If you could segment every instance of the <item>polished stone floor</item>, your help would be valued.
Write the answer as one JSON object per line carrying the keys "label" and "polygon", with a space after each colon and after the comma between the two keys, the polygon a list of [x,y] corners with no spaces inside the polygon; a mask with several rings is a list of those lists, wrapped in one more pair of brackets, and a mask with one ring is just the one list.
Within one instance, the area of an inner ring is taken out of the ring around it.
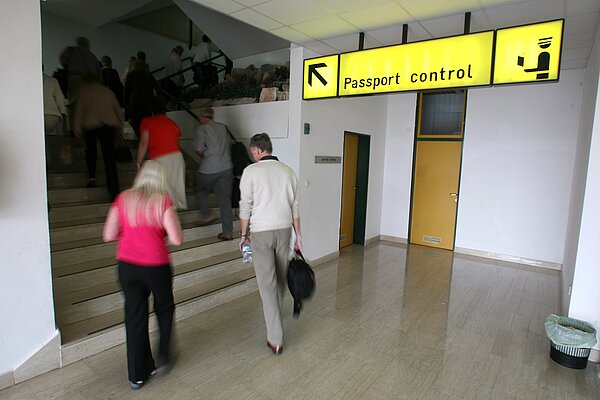
{"label": "polished stone floor", "polygon": [[125,349],[123,345],[1,391],[0,399],[311,399],[457,399],[600,399],[600,381],[591,362],[586,370],[571,370],[549,360],[549,343],[544,334],[543,321],[548,314],[559,311],[559,272],[458,255],[434,249],[381,242],[368,247],[352,246],[341,251],[340,258],[317,267],[317,291],[298,320],[291,317],[292,306],[289,296],[286,300],[286,347],[282,356],[273,356],[265,345],[264,325],[258,294],[254,293],[176,324],[177,361],[170,373],[156,376],[139,391],[130,390],[126,381]]}

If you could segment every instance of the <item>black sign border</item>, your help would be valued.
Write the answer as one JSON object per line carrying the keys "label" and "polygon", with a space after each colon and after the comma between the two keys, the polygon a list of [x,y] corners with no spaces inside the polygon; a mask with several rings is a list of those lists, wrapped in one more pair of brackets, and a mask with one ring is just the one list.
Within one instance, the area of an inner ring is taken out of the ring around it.
{"label": "black sign border", "polygon": [[[302,100],[306,101],[335,98],[339,98],[339,73],[340,53],[335,53],[337,54],[333,54],[322,56],[308,58],[303,60],[303,64],[302,95]],[[320,59],[328,57],[332,57],[333,56],[337,56],[338,63],[336,77],[336,94],[332,96],[327,96],[312,98],[305,98],[305,94],[304,89],[305,89],[304,80],[304,72],[306,67],[306,63],[312,60]]]}
{"label": "black sign border", "polygon": [[[518,25],[507,27],[499,28],[495,30],[497,36],[498,31],[529,26],[532,25],[562,21],[561,38],[561,44],[559,52],[558,71],[556,79],[547,79],[540,81],[520,81],[500,83],[494,83],[492,75],[492,86],[496,86],[500,87],[514,85],[521,85],[540,84],[549,82],[552,83],[558,82],[560,78],[562,56],[563,52],[564,39],[565,19],[563,18],[558,18],[558,19],[536,22]],[[495,67],[495,58],[492,66],[493,70]],[[495,50],[494,55],[495,57]]]}
{"label": "black sign border", "polygon": [[[456,86],[432,89],[422,89],[360,94],[346,95],[339,96],[339,68],[342,54],[346,54],[368,50],[372,50],[390,47],[394,47],[408,44],[412,44],[438,40],[461,36],[466,36],[463,34],[451,35],[445,37],[421,40],[408,43],[404,43],[375,47],[361,50],[359,49],[351,51],[308,58],[303,60],[305,62],[316,59],[337,55],[338,57],[338,66],[336,95],[308,99],[304,98],[304,74],[303,77],[302,95],[304,101],[308,101],[324,99],[354,97],[363,97],[381,95],[392,95],[396,93],[408,93],[431,92],[439,91],[449,89],[464,89],[484,87],[500,87],[514,85],[524,85],[550,83],[558,82],[560,78],[562,55],[563,51],[565,22],[565,18],[534,22],[530,23],[470,33],[466,35],[478,34],[493,31],[493,48],[490,73],[490,84],[477,85],[473,86]],[[493,83],[495,68],[495,64],[497,31],[502,30],[546,23],[562,21],[561,44],[559,55],[559,67],[556,79],[539,81],[525,81],[501,83]],[[303,75],[305,65],[303,63]]]}

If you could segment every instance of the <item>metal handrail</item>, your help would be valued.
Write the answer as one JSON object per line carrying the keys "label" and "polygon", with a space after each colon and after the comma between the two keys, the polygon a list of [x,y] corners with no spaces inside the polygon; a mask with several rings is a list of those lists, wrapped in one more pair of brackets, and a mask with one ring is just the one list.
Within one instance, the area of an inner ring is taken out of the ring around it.
{"label": "metal handrail", "polygon": [[[149,72],[154,75],[154,74],[163,70],[166,68],[166,64],[165,66],[159,68],[152,71]],[[182,64],[187,61],[192,61],[193,59],[192,55],[187,57],[183,58],[181,61]]]}
{"label": "metal handrail", "polygon": [[[175,73],[168,76],[162,78],[158,80],[159,84],[162,81],[178,76],[185,73],[186,72],[194,69],[194,65],[192,64],[191,66],[184,69],[182,69]],[[221,57],[225,57],[225,54],[223,52],[219,52],[219,54],[211,58],[200,63],[198,64],[202,65],[205,65],[210,63],[210,65],[214,65],[220,67],[226,68],[226,67],[220,64],[215,64],[211,62]],[[191,85],[187,85],[186,87],[190,86]]]}
{"label": "metal handrail", "polygon": [[186,104],[173,96],[159,85],[158,87],[157,87],[160,92],[169,99],[176,104],[188,114],[193,118],[198,121],[198,118]]}

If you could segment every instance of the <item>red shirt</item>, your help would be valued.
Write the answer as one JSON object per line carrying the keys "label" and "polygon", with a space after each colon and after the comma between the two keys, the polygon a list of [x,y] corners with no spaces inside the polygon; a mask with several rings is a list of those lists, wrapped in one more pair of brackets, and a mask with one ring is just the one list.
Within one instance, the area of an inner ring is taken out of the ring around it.
{"label": "red shirt", "polygon": [[[120,230],[116,256],[117,260],[143,266],[161,266],[169,263],[169,254],[165,239],[166,233],[161,220],[161,226],[146,225],[141,223],[134,227],[130,225],[125,214],[123,197],[124,199],[124,193],[118,195],[113,204],[118,210],[119,222]],[[163,204],[163,215],[168,208],[173,206],[173,202],[169,196],[165,194],[165,200]]]}
{"label": "red shirt", "polygon": [[177,139],[181,136],[181,132],[177,124],[171,119],[166,116],[161,114],[144,118],[141,123],[140,128],[141,132],[148,131],[149,133],[149,147],[148,151],[149,155],[149,159],[154,159],[175,152],[180,152],[179,140]]}

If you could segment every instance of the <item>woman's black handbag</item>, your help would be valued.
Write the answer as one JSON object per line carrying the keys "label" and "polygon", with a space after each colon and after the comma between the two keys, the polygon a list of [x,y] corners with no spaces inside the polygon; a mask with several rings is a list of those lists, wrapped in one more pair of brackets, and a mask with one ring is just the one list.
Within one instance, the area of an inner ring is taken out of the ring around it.
{"label": "woman's black handbag", "polygon": [[288,287],[292,296],[294,299],[294,316],[298,317],[302,308],[302,301],[311,297],[315,290],[316,283],[314,271],[306,261],[300,251],[296,251],[295,256],[289,263],[288,267],[287,276]]}

